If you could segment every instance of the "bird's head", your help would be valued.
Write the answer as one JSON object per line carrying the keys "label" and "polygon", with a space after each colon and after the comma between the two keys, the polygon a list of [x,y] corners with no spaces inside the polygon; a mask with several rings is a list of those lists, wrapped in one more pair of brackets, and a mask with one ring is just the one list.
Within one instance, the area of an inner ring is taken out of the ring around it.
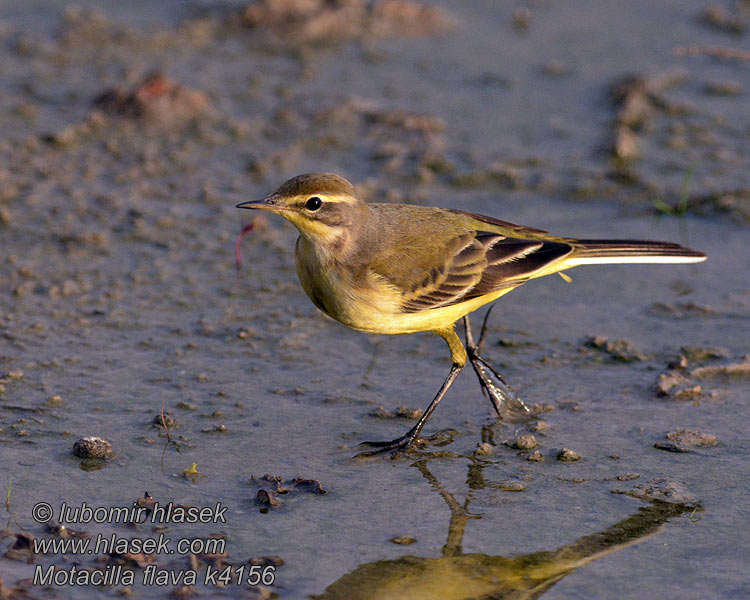
{"label": "bird's head", "polygon": [[237,205],[238,208],[256,209],[274,212],[286,218],[297,227],[301,234],[320,244],[339,244],[343,235],[356,229],[358,225],[367,220],[369,209],[350,182],[340,176],[329,173],[312,173],[299,175],[285,182],[275,192],[261,200],[244,202]]}

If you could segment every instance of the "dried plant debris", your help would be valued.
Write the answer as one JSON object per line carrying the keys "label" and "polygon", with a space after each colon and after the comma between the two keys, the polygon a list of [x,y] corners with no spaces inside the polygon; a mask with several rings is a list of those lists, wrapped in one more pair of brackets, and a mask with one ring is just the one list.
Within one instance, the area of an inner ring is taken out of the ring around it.
{"label": "dried plant debris", "polygon": [[260,508],[260,513],[268,513],[270,509],[275,509],[281,507],[282,503],[277,496],[288,494],[291,496],[298,494],[324,495],[328,493],[317,480],[298,477],[285,481],[278,475],[266,474],[259,478],[251,477],[250,483],[254,485],[260,486],[256,494],[254,502]]}
{"label": "dried plant debris", "polygon": [[642,352],[630,342],[626,340],[620,339],[610,341],[605,336],[591,336],[584,341],[584,346],[604,351],[613,359],[620,362],[626,362],[643,361],[649,358],[646,354]]}
{"label": "dried plant debris", "polygon": [[690,452],[697,448],[706,447],[712,447],[718,445],[718,440],[716,436],[711,434],[707,434],[693,429],[685,429],[679,428],[666,434],[666,440],[658,441],[654,444],[655,448],[679,453]]}
{"label": "dried plant debris", "polygon": [[453,17],[443,9],[412,0],[257,0],[247,5],[233,20],[242,26],[257,30],[267,30],[277,37],[296,44],[317,43],[329,44],[363,37],[424,36],[442,33],[451,29],[454,23]]}

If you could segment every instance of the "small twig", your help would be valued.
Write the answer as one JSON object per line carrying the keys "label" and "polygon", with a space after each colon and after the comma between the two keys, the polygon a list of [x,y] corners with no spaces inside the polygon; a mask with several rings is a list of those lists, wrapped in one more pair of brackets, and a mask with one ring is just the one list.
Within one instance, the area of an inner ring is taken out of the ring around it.
{"label": "small twig", "polygon": [[172,442],[173,443],[170,430],[165,419],[164,406],[165,403],[163,399],[160,414],[161,422],[164,429],[167,437],[167,441],[165,445],[161,456],[160,465],[162,472],[164,472],[164,466],[163,464],[166,450]]}
{"label": "small twig", "polygon": [[168,426],[165,418],[164,407],[165,404],[163,399],[160,414],[161,421],[164,428],[167,436],[168,442],[172,442],[171,434],[170,430]]}

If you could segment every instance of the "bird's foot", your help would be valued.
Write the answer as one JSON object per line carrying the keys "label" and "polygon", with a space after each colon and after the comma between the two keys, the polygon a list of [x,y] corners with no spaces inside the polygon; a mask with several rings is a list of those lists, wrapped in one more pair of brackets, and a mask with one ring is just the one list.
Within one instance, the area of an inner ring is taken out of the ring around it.
{"label": "bird's foot", "polygon": [[483,392],[490,400],[498,416],[502,417],[504,412],[510,411],[522,415],[528,415],[530,410],[494,367],[480,355],[481,349],[486,337],[488,318],[494,305],[492,305],[485,314],[479,338],[475,344],[467,315],[464,319],[467,355],[477,376]]}
{"label": "bird's foot", "polygon": [[530,410],[517,394],[494,368],[491,364],[478,354],[476,347],[469,347],[467,350],[471,364],[479,380],[483,392],[490,400],[498,416],[502,416],[508,412],[524,414],[528,414]]}
{"label": "bird's foot", "polygon": [[391,441],[366,441],[359,444],[359,446],[368,446],[375,449],[357,454],[356,457],[364,457],[377,455],[382,453],[389,452],[393,456],[406,451],[419,442],[418,434],[413,428],[404,435]]}

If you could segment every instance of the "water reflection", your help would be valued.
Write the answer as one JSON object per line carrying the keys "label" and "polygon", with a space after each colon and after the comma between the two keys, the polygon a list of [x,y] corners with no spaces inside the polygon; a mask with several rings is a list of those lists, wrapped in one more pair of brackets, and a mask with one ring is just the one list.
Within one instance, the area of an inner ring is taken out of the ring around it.
{"label": "water reflection", "polygon": [[482,599],[486,600],[538,598],[548,589],[578,567],[625,548],[657,532],[668,519],[697,509],[695,505],[679,504],[656,501],[639,509],[630,516],[597,533],[584,536],[555,550],[541,551],[514,557],[494,556],[479,553],[463,554],[462,543],[467,520],[478,517],[468,511],[475,490],[485,488],[482,462],[472,460],[467,478],[468,490],[463,505],[445,488],[429,470],[426,461],[418,461],[415,465],[449,506],[451,512],[446,543],[439,558],[426,558],[408,555],[394,560],[382,560],[361,565],[327,587],[321,595],[313,596],[316,600],[386,600]]}

